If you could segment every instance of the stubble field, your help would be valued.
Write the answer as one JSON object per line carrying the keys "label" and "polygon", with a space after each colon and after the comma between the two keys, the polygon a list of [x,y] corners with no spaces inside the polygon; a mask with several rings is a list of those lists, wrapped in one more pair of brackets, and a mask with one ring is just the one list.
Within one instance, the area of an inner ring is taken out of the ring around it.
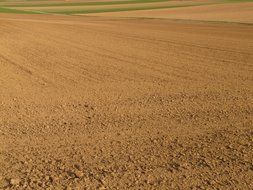
{"label": "stubble field", "polygon": [[0,14],[0,189],[150,189],[253,189],[253,130],[252,125],[253,103],[253,29],[251,24],[198,22],[190,22],[185,20],[126,18],[99,16],[84,16],[25,14]]}

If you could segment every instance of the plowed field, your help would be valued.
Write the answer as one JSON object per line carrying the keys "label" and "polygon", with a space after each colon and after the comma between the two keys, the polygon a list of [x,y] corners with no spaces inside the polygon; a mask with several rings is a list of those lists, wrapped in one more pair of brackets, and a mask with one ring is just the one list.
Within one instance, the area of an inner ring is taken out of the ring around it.
{"label": "plowed field", "polygon": [[253,29],[251,25],[160,20],[156,19],[112,19],[100,17],[1,14],[0,19],[0,189],[163,189],[253,189],[253,130],[252,126],[253,104]]}

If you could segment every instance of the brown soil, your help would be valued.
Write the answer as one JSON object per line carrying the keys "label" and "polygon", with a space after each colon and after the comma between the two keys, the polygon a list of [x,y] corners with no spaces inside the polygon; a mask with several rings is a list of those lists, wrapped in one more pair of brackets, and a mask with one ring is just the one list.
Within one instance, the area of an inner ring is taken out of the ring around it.
{"label": "brown soil", "polygon": [[172,8],[161,9],[149,10],[129,11],[125,12],[98,13],[91,14],[92,16],[113,17],[132,17],[155,18],[178,19],[190,20],[209,21],[217,21],[234,22],[249,23],[253,23],[253,2],[243,3],[226,4],[208,5],[196,6],[192,7]]}
{"label": "brown soil", "polygon": [[193,23],[158,20],[126,19],[122,20],[101,18],[91,18],[67,16],[32,15],[1,15],[0,20],[0,161],[0,189],[191,189],[253,189],[253,130],[252,125],[253,103],[253,53],[253,27],[248,25]]}

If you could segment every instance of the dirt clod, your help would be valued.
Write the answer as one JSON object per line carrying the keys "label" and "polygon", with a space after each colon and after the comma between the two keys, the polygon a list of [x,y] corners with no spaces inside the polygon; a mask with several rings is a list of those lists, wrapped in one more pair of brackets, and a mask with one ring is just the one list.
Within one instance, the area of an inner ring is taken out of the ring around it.
{"label": "dirt clod", "polygon": [[14,185],[19,185],[21,181],[21,180],[17,178],[13,178],[11,179],[10,180],[10,184],[16,186]]}

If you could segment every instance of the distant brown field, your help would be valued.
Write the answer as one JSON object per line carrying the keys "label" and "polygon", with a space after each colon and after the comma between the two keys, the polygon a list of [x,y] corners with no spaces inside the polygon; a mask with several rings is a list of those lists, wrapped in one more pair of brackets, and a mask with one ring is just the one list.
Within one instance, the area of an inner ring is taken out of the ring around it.
{"label": "distant brown field", "polygon": [[203,21],[217,21],[234,22],[249,23],[253,23],[253,2],[247,3],[223,4],[210,5],[196,6],[192,7],[172,8],[153,10],[149,10],[131,11],[123,12],[101,13],[96,13],[92,14],[93,16],[120,17],[134,17],[153,18],[176,19],[196,20]]}

